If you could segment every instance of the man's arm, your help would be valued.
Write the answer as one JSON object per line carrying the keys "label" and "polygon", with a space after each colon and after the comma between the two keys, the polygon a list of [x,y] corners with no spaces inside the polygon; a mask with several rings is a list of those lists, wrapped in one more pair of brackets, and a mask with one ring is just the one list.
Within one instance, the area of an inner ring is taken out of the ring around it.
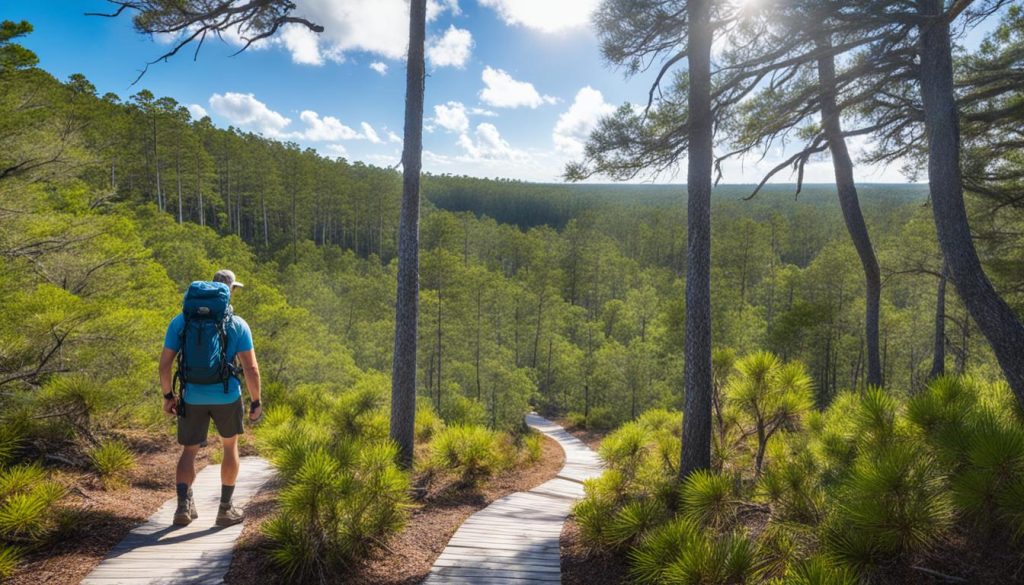
{"label": "man's arm", "polygon": [[[162,392],[165,396],[173,391],[172,371],[172,367],[178,352],[165,347],[162,351],[159,362],[159,375]],[[163,407],[164,411],[170,414],[174,414],[176,405],[173,398],[169,400],[165,398]]]}
{"label": "man's arm", "polygon": [[[252,401],[259,401],[261,397],[261,379],[258,364],[254,350],[245,351],[237,353],[237,357],[241,362],[247,389],[250,395]],[[250,411],[250,420],[258,420],[261,415],[262,405]]]}

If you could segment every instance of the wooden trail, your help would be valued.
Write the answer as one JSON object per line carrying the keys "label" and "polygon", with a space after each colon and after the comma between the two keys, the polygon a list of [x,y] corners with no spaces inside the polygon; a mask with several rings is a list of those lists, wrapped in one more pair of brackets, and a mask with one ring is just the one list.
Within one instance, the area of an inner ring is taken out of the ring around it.
{"label": "wooden trail", "polygon": [[559,542],[563,524],[574,502],[583,496],[582,480],[598,476],[601,472],[601,464],[597,454],[561,427],[537,415],[527,415],[526,422],[532,427],[555,439],[565,451],[565,465],[555,478],[529,491],[515,493],[500,499],[473,515],[459,528],[435,563],[423,585],[511,585],[533,583],[559,583],[561,579]]}
{"label": "wooden trail", "polygon": [[[198,474],[192,487],[199,517],[189,525],[184,527],[171,525],[177,502],[175,497],[168,501],[144,523],[129,533],[81,583],[85,585],[136,585],[207,584],[222,583],[231,563],[235,542],[242,530],[243,524],[222,528],[214,525],[220,497],[220,465],[209,465]],[[243,457],[233,499],[236,507],[244,507],[248,501],[273,475],[273,470],[267,461],[257,457]]]}

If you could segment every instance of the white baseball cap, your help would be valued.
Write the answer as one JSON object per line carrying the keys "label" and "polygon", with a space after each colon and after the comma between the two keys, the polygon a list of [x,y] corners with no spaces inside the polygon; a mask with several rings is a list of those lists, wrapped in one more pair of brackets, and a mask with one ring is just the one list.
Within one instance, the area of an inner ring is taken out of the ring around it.
{"label": "white baseball cap", "polygon": [[221,269],[216,272],[213,278],[213,281],[223,283],[229,286],[229,288],[244,287],[243,283],[237,281],[233,271],[226,269]]}

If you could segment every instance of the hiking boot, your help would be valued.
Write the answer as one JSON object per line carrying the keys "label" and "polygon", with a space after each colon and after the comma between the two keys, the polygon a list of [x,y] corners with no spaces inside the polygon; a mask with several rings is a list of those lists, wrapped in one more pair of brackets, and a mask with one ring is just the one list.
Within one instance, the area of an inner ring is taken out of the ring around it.
{"label": "hiking boot", "polygon": [[191,523],[191,521],[197,518],[198,514],[194,503],[194,499],[190,496],[184,501],[179,501],[173,520],[173,525],[185,526]]}
{"label": "hiking boot", "polygon": [[225,527],[235,525],[244,521],[244,514],[243,510],[229,503],[227,504],[220,504],[215,524],[218,526]]}

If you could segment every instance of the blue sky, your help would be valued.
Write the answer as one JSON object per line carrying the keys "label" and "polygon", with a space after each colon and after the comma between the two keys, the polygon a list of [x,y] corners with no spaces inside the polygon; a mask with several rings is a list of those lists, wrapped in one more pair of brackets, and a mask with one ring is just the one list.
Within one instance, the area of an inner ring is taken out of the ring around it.
{"label": "blue sky", "polygon": [[[324,154],[380,165],[394,165],[400,157],[404,104],[404,54],[408,26],[406,0],[297,0],[298,12],[327,27],[320,37],[294,26],[272,41],[233,57],[238,39],[207,42],[195,61],[191,51],[152,66],[137,86],[130,86],[141,67],[167,50],[170,40],[136,34],[127,16],[115,19],[84,16],[89,11],[108,12],[112,5],[100,0],[48,0],[28,2],[2,2],[0,19],[29,20],[37,30],[23,43],[39,55],[42,67],[62,79],[73,73],[84,73],[102,93],[113,92],[125,98],[144,88],[192,107],[196,115],[208,114],[218,126],[233,126],[312,147]],[[540,181],[558,181],[565,163],[579,156],[583,141],[600,116],[623,102],[644,103],[651,73],[628,79],[604,65],[588,21],[597,0],[430,0],[424,146],[424,168],[428,171]],[[734,163],[726,167],[726,183],[754,182],[784,154],[780,150],[759,162]],[[898,168],[859,167],[858,180],[902,182]],[[807,181],[832,182],[831,165],[823,159],[808,166]],[[686,173],[660,180],[682,180]],[[785,172],[777,180],[790,181]]]}

